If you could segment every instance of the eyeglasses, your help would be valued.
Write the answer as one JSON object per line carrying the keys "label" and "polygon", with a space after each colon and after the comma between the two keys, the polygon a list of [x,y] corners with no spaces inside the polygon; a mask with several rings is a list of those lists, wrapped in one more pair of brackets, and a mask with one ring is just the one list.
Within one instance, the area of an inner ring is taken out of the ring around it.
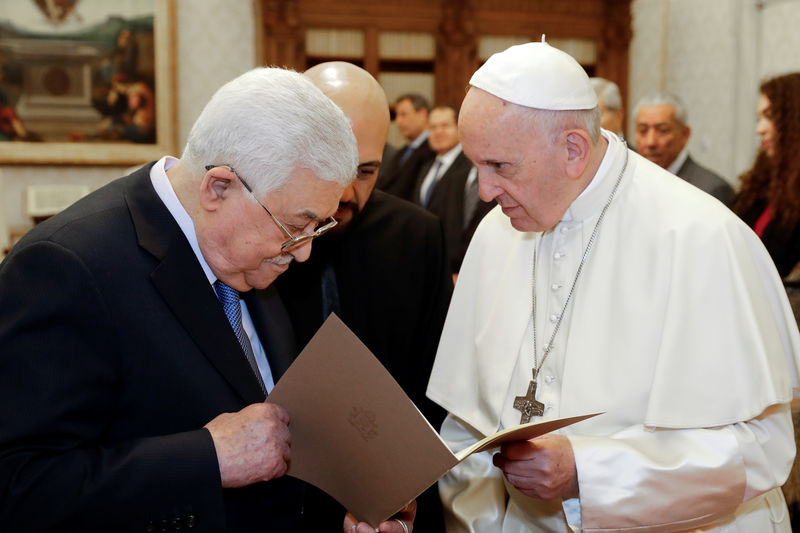
{"label": "eyeglasses", "polygon": [[254,194],[252,189],[249,185],[238,173],[234,168],[228,165],[208,165],[204,167],[207,171],[217,167],[227,169],[237,177],[244,187],[256,201],[267,213],[288,238],[286,241],[281,244],[281,251],[284,252],[294,249],[323,234],[332,228],[337,225],[337,221],[332,217],[322,226],[309,233],[304,233],[296,236],[289,232],[286,228]]}

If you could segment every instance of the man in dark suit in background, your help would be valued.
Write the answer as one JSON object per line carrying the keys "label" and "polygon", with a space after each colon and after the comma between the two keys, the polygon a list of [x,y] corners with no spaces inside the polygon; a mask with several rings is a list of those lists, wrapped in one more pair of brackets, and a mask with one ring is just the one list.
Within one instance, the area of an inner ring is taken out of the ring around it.
{"label": "man in dark suit in background", "polygon": [[442,204],[440,210],[440,216],[445,231],[448,253],[449,266],[455,282],[469,244],[476,229],[483,218],[491,209],[497,205],[496,201],[486,202],[480,199],[478,189],[477,169],[473,167],[467,174],[454,175],[446,181]]}
{"label": "man in dark suit in background", "polygon": [[402,136],[407,139],[408,143],[399,149],[380,172],[380,176],[376,186],[379,189],[404,199],[413,200],[413,194],[421,168],[436,156],[428,144],[428,122],[430,106],[424,97],[415,93],[411,93],[400,96],[395,103],[395,123]]}
{"label": "man in dark suit in background", "polygon": [[449,266],[453,274],[457,274],[472,235],[481,219],[497,202],[485,203],[479,198],[477,175],[471,163],[462,150],[459,140],[457,125],[458,114],[454,107],[448,106],[437,106],[430,112],[429,129],[429,144],[436,154],[436,158],[422,169],[415,192],[415,200],[439,217],[444,227]]}
{"label": "man in dark suit in background", "polygon": [[[331,312],[335,312],[360,338],[392,375],[434,427],[438,429],[445,413],[424,395],[453,286],[448,275],[440,222],[434,216],[417,206],[374,188],[389,125],[388,107],[383,89],[368,72],[350,63],[330,61],[309,69],[305,74],[342,109],[351,122],[358,143],[359,163],[357,178],[343,193],[335,217],[339,223],[326,238],[315,243],[314,254],[306,263],[294,267],[275,284],[286,304],[300,344],[304,346]],[[310,486],[305,502],[306,532],[333,531],[342,526],[344,509],[331,498]],[[418,498],[416,529],[420,531],[443,531],[443,521],[437,489],[433,486]]]}
{"label": "man in dark suit in background", "polygon": [[284,409],[263,400],[296,354],[289,319],[273,290],[262,291],[295,260],[307,260],[313,239],[330,226],[340,195],[353,176],[357,161],[355,139],[343,113],[302,75],[287,70],[259,68],[246,73],[219,89],[194,124],[181,160],[168,156],[104,187],[31,230],[12,250],[0,267],[0,526],[3,531],[113,532],[178,530],[246,532],[296,531],[302,517],[302,483],[284,475],[290,457],[289,417]]}
{"label": "man in dark suit in background", "polygon": [[677,96],[667,93],[660,93],[641,99],[634,110],[636,150],[649,160],[708,193],[727,205],[733,199],[733,189],[725,179],[694,161],[689,154],[688,143],[692,131],[688,125],[685,107]]}
{"label": "man in dark suit in background", "polygon": [[463,154],[459,141],[457,125],[457,112],[452,106],[437,106],[431,110],[428,126],[428,144],[435,154],[435,158],[422,166],[414,188],[413,201],[439,216],[444,192],[444,183],[448,177],[467,175],[472,166],[468,158]]}

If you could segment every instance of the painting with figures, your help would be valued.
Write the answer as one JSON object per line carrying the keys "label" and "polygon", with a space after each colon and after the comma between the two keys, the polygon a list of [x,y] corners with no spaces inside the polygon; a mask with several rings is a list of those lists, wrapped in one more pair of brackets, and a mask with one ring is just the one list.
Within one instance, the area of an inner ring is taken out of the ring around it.
{"label": "painting with figures", "polygon": [[[0,9],[0,161],[13,163],[29,154],[37,155],[37,163],[55,156],[57,162],[136,162],[147,158],[146,150],[171,143],[172,131],[160,122],[169,123],[170,97],[173,92],[170,64],[170,31],[158,31],[167,27],[172,7],[169,0],[125,0],[110,2],[103,0],[4,0]],[[75,155],[82,160],[71,161]]]}

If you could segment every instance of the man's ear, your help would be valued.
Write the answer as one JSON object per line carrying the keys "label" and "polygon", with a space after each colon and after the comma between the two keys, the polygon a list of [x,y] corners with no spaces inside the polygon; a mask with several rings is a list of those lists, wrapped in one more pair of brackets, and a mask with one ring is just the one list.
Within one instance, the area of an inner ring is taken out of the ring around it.
{"label": "man's ear", "polygon": [[683,146],[685,147],[688,142],[691,135],[691,129],[688,125],[684,126],[681,131],[681,135],[683,139]]}
{"label": "man's ear", "polygon": [[591,145],[591,141],[587,132],[579,129],[575,129],[566,131],[566,148],[567,152],[566,169],[567,176],[572,179],[576,179],[581,177],[589,161],[589,157]]}
{"label": "man's ear", "polygon": [[219,167],[214,167],[206,172],[200,184],[199,201],[202,208],[207,211],[213,211],[217,210],[224,199],[226,193],[232,185],[233,178],[233,174],[225,168]]}

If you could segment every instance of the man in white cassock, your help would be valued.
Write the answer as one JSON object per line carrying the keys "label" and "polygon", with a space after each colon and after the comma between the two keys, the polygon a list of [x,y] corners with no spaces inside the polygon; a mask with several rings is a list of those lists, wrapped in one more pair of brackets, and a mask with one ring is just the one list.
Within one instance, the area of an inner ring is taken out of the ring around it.
{"label": "man in white cassock", "polygon": [[789,473],[795,453],[789,401],[798,388],[800,337],[775,268],[756,235],[720,202],[629,150],[617,136],[600,128],[596,96],[584,71],[571,57],[543,42],[515,46],[490,58],[473,76],[461,109],[459,128],[464,151],[479,171],[480,198],[500,204],[481,223],[469,247],[449,310],[427,394],[450,412],[440,431],[452,450],[461,450],[486,435],[520,423],[599,412],[605,413],[535,440],[505,444],[498,452],[475,454],[439,480],[449,531],[515,532],[530,531],[791,531],[780,487]]}

